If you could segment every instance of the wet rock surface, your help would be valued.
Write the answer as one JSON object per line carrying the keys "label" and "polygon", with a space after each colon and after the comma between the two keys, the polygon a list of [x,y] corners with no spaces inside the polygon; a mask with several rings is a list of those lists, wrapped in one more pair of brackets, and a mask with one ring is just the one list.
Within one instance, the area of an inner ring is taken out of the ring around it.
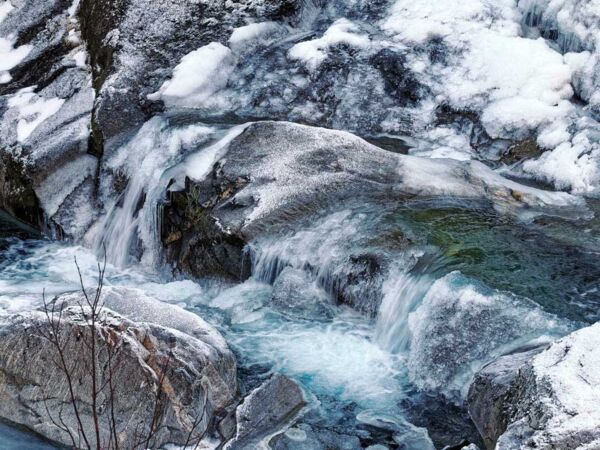
{"label": "wet rock surface", "polygon": [[243,401],[237,408],[235,413],[237,426],[234,437],[226,444],[225,449],[232,450],[258,447],[272,435],[281,429],[288,426],[306,404],[303,392],[296,382],[281,374],[276,374],[245,397]]}

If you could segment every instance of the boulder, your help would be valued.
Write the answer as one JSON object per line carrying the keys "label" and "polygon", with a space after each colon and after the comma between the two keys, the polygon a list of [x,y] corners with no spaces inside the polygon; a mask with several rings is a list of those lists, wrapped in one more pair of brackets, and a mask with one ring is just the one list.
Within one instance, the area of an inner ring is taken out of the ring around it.
{"label": "boulder", "polygon": [[[286,264],[310,272],[336,301],[349,304],[365,312],[374,313],[380,300],[382,278],[398,251],[410,244],[408,239],[391,236],[384,229],[376,231],[377,224],[371,224],[369,229],[354,232],[351,239],[342,239],[343,231],[327,224],[327,218],[346,208],[367,208],[366,214],[377,217],[385,206],[399,204],[413,198],[437,198],[458,197],[489,202],[499,212],[511,215],[525,214],[529,217],[545,212],[560,215],[589,216],[584,200],[564,193],[553,193],[524,186],[503,178],[479,162],[421,158],[385,151],[350,133],[283,122],[258,122],[235,128],[219,142],[188,156],[180,169],[187,176],[182,190],[171,189],[168,203],[162,206],[161,233],[166,258],[182,271],[197,277],[213,276],[239,280],[248,277],[251,269],[264,255],[259,245],[246,245],[259,241],[262,235],[288,235],[313,226],[313,243],[328,238],[327,245],[348,246],[344,259],[325,267],[323,261],[299,260],[308,253],[306,248],[288,248],[286,259],[276,252],[269,253],[271,260],[265,268],[263,280],[272,283]],[[365,224],[345,224],[343,217],[338,224],[359,227]],[[285,248],[281,241],[275,241],[274,247]]]}
{"label": "boulder", "polygon": [[542,347],[502,356],[486,366],[477,373],[470,387],[468,396],[469,406],[469,413],[482,437],[487,448],[494,449],[498,438],[505,432],[511,417],[511,396],[514,383],[520,371],[537,354],[545,349]]}
{"label": "boulder", "polygon": [[488,449],[496,448],[506,450],[534,448],[545,450],[556,449],[600,449],[600,377],[600,323],[575,332],[557,341],[543,351],[534,350],[502,357],[486,367],[475,377],[470,389],[468,399],[470,413],[482,436]]}
{"label": "boulder", "polygon": [[[148,448],[158,448],[168,443],[185,444],[190,435],[193,441],[214,434],[215,417],[233,403],[237,394],[236,364],[233,355],[218,332],[197,316],[130,291],[108,290],[103,297],[106,301],[96,326],[95,341],[98,352],[96,368],[101,389],[98,396],[99,426],[102,442],[106,445],[110,438],[111,428],[109,424],[114,421],[120,448],[136,448],[139,440],[149,435],[150,426],[155,416],[155,431],[148,443]],[[0,324],[0,417],[13,423],[24,426],[60,444],[73,445],[66,428],[77,431],[77,416],[72,405],[67,378],[60,368],[59,353],[47,338],[51,323],[42,311],[4,317]],[[62,313],[57,334],[64,345],[65,364],[70,370],[79,416],[91,445],[96,446],[92,412],[92,390],[89,359],[92,328],[89,322],[89,308],[76,306],[78,293],[58,298],[54,304]],[[133,321],[113,311],[110,307],[123,311],[140,321]],[[147,322],[154,318],[157,323]]]}
{"label": "boulder", "polygon": [[123,142],[131,131],[138,127],[161,107],[148,100],[148,95],[158,90],[184,55],[211,42],[226,42],[235,27],[243,25],[248,21],[259,22],[276,18],[284,19],[293,17],[301,2],[293,0],[277,2],[271,0],[203,1],[175,0],[158,0],[150,2],[146,0],[82,0],[79,11],[83,37],[88,47],[94,72],[94,86],[98,94],[94,119],[94,140],[97,146],[96,151],[101,152],[104,146],[111,148]]}
{"label": "boulder", "polygon": [[39,229],[51,224],[59,233],[79,238],[94,219],[93,202],[94,181],[97,159],[88,153],[91,120],[95,94],[91,84],[91,73],[86,63],[87,55],[79,33],[79,27],[72,2],[63,0],[26,0],[12,3],[0,25],[0,38],[9,42],[20,56],[4,67],[8,69],[0,74],[0,176],[0,206],[10,214]]}
{"label": "boulder", "polygon": [[275,433],[288,426],[306,404],[302,390],[296,382],[281,374],[275,374],[268,380],[250,393],[238,407],[235,414],[237,426],[235,435],[225,446],[225,450],[260,448],[259,444],[267,439]]}

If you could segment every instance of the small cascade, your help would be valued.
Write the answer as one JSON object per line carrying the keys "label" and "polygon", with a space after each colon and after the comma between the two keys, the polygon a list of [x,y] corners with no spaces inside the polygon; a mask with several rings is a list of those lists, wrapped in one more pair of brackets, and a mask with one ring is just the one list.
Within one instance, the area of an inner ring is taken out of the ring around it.
{"label": "small cascade", "polygon": [[375,338],[379,345],[386,350],[395,353],[409,351],[410,337],[408,324],[409,314],[419,306],[435,280],[432,276],[425,274],[414,274],[403,271],[393,271],[386,281],[383,286],[383,298],[379,310],[375,330]]}
{"label": "small cascade", "polygon": [[[229,142],[243,131],[245,125],[226,129],[224,134],[222,128],[198,124],[176,127],[170,124],[165,118],[157,117],[147,122],[131,140],[108,159],[105,168],[112,172],[126,175],[128,182],[125,191],[115,199],[98,226],[93,245],[97,254],[106,254],[108,261],[118,267],[125,267],[130,263],[135,252],[143,264],[148,267],[154,267],[160,262],[160,204],[164,199],[169,185],[175,179],[180,185],[185,175],[197,180],[206,176]],[[104,186],[105,198],[115,197],[112,189]]]}
{"label": "small cascade", "polygon": [[519,2],[519,8],[522,12],[522,25],[524,29],[533,29],[538,30],[542,37],[556,44],[562,53],[579,52],[583,51],[584,45],[574,32],[562,29],[557,16],[557,12],[548,8],[547,2],[541,2],[538,0],[523,0]]}

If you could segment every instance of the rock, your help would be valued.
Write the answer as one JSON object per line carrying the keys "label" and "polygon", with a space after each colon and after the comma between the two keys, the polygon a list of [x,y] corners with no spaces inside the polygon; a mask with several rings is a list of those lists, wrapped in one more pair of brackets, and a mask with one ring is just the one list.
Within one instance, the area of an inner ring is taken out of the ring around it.
{"label": "rock", "polygon": [[502,356],[486,366],[477,373],[472,382],[468,393],[469,413],[479,432],[482,437],[487,448],[494,449],[499,437],[507,428],[511,415],[510,402],[514,383],[520,371],[537,354],[544,350],[544,346],[530,350]]}
{"label": "rock", "polygon": [[283,314],[298,318],[302,318],[316,320],[333,318],[334,315],[328,295],[313,282],[306,272],[286,267],[279,275],[273,284],[273,290],[271,300],[271,304]]}
{"label": "rock", "polygon": [[284,2],[243,0],[232,2],[221,0],[206,2],[182,0],[160,0],[149,2],[145,0],[82,0],[80,7],[82,34],[88,46],[94,73],[94,86],[98,94],[94,119],[94,139],[97,144],[96,152],[103,152],[103,146],[111,148],[123,142],[131,131],[138,127],[161,107],[148,101],[147,96],[158,90],[184,55],[211,42],[226,42],[235,27],[243,25],[248,21],[259,22],[276,18],[282,20],[293,17],[300,3],[294,0]]}
{"label": "rock", "polygon": [[474,379],[469,396],[469,406],[473,419],[485,440],[487,448],[499,448],[508,450],[534,448],[545,450],[554,449],[596,449],[600,440],[600,411],[597,406],[600,402],[600,354],[598,350],[600,341],[600,323],[575,332],[556,342],[542,352],[531,351],[521,354],[505,356],[488,366]]}
{"label": "rock", "polygon": [[526,140],[517,142],[510,146],[500,160],[505,164],[513,164],[525,160],[539,157],[543,152],[535,140]]}
{"label": "rock", "polygon": [[[40,229],[46,224],[69,237],[80,238],[91,224],[95,216],[93,195],[97,162],[96,158],[88,154],[91,120],[95,94],[91,84],[91,73],[85,64],[86,54],[79,35],[79,25],[75,19],[71,1],[59,0],[26,0],[15,3],[4,20],[0,21],[0,38],[7,40],[16,48],[27,50],[24,57],[3,75],[4,80],[0,85],[0,154],[3,168],[0,172],[10,172],[11,179],[0,194],[0,202],[6,211]],[[15,188],[25,194],[20,207],[14,199]]]}
{"label": "rock", "polygon": [[263,384],[250,393],[238,407],[236,412],[237,430],[235,436],[226,446],[226,450],[258,448],[260,442],[272,435],[277,431],[289,425],[306,403],[302,390],[294,381],[281,374],[275,374]]}
{"label": "rock", "polygon": [[[357,436],[349,435],[326,429],[322,429],[314,428],[307,424],[300,424],[285,431],[273,437],[269,442],[270,447],[274,450],[325,450],[329,449],[344,450],[360,450],[364,448]],[[373,450],[388,450],[388,446],[378,445],[367,447]]]}
{"label": "rock", "polygon": [[410,380],[422,390],[440,392],[449,398],[461,402],[466,395],[472,378],[481,367],[504,353],[521,348],[541,339],[547,342],[550,336],[558,337],[570,332],[570,327],[552,315],[545,312],[531,301],[488,288],[470,280],[458,272],[453,272],[435,281],[418,307],[409,315],[408,324],[410,336],[410,349],[407,363]]}
{"label": "rock", "polygon": [[[199,318],[195,321],[193,314],[168,306],[160,322],[184,330],[144,321],[157,316],[159,301],[137,296],[133,292],[109,291],[105,297],[107,306],[101,313],[96,330],[96,345],[99,350],[97,368],[99,381],[105,386],[111,376],[114,388],[113,408],[120,448],[134,448],[135,441],[148,434],[156,403],[156,391],[160,388],[158,428],[150,443],[150,448],[158,448],[167,443],[184,444],[191,432],[196,437],[213,434],[214,417],[233,403],[237,390],[235,359],[218,332]],[[72,445],[69,435],[54,423],[62,421],[73,431],[77,427],[65,375],[58,367],[56,349],[40,334],[49,332],[48,322],[43,312],[34,312],[2,318],[0,326],[0,417],[28,428],[56,442],[66,445]],[[82,422],[93,447],[95,441],[91,411],[91,378],[86,368],[90,351],[81,338],[87,336],[88,342],[91,329],[85,316],[87,310],[73,305],[75,293],[57,300],[64,307],[59,335],[65,344],[66,365],[72,367],[73,383]],[[110,390],[105,388],[98,395],[102,441],[107,443],[110,432]],[[134,322],[109,309],[108,305],[135,313],[141,321]],[[113,363],[109,364],[109,352]]]}
{"label": "rock", "polygon": [[[254,262],[261,257],[261,249],[246,245],[261,239],[264,234],[289,236],[290,232],[306,227],[307,221],[318,222],[327,211],[350,208],[358,202],[362,205],[399,204],[415,197],[462,197],[489,201],[498,211],[517,215],[521,210],[533,215],[550,210],[553,214],[588,215],[584,200],[563,193],[551,193],[520,185],[501,177],[479,162],[424,159],[385,151],[349,133],[283,122],[257,122],[237,129],[239,134],[223,143],[206,175],[203,158],[189,157],[183,164],[188,177],[183,191],[171,193],[169,202],[162,207],[161,234],[167,260],[184,272],[197,277],[214,276],[238,280],[248,277],[251,269],[247,251]],[[345,303],[374,315],[379,302],[382,277],[389,265],[391,250],[405,249],[410,243],[407,239],[380,239],[374,252],[373,224],[368,231],[369,240],[361,233],[355,233],[348,245],[352,248],[343,260],[330,267],[321,267],[321,261],[297,261],[295,268],[309,271],[320,278],[320,284],[338,303]],[[265,274],[264,281],[272,283],[278,274],[290,261],[274,259]],[[295,255],[306,253],[306,248],[287,249]],[[335,237],[341,230],[332,231],[326,228],[322,231]],[[180,234],[183,238],[173,241],[171,236]],[[372,215],[380,211],[373,206]]]}

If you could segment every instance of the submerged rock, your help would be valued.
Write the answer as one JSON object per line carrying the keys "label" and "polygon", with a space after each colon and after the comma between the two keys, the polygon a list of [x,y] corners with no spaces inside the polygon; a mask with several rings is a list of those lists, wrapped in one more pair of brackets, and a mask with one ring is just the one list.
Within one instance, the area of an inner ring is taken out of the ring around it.
{"label": "submerged rock", "polygon": [[535,448],[543,450],[558,449],[600,449],[600,381],[599,377],[600,371],[600,323],[575,332],[556,342],[543,351],[533,350],[501,357],[478,373],[471,386],[468,399],[470,413],[489,449],[497,448],[505,450]]}
{"label": "submerged rock", "polygon": [[[193,441],[213,434],[214,418],[233,402],[237,392],[235,359],[222,338],[215,329],[190,313],[166,306],[161,312],[168,327],[147,321],[134,322],[107,308],[101,312],[97,325],[95,339],[98,350],[97,371],[99,383],[104,386],[98,397],[99,423],[102,442],[108,442],[111,434],[109,423],[115,421],[120,448],[135,448],[141,438],[145,442],[154,416],[156,427],[148,446],[156,449],[168,443],[184,444],[190,435]],[[44,337],[50,330],[49,322],[41,311],[5,317],[0,323],[0,417],[28,428],[58,443],[73,445],[65,427],[76,433],[77,417],[72,406],[67,379],[57,364],[59,357],[55,347]],[[64,345],[64,357],[69,368],[80,419],[91,443],[95,447],[95,438],[92,415],[92,388],[89,367],[90,349],[83,342],[91,342],[88,309],[77,306],[67,306],[62,312],[60,329],[57,334]],[[142,320],[151,318],[156,312],[157,300],[111,291],[106,294],[106,304],[122,310],[128,308]],[[63,307],[76,300],[72,296],[57,300]],[[105,386],[112,382],[113,392]]]}

